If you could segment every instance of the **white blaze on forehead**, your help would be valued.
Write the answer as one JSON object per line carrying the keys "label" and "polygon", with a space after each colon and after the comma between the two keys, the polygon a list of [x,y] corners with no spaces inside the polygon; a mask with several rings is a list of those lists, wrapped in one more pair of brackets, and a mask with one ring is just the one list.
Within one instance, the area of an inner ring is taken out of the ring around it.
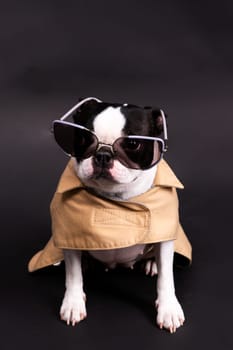
{"label": "white blaze on forehead", "polygon": [[108,144],[112,144],[115,140],[121,136],[122,136],[122,131],[125,125],[126,121],[124,116],[121,112],[119,107],[108,107],[103,111],[99,114],[96,117],[93,123],[94,131],[99,139],[99,141]]}

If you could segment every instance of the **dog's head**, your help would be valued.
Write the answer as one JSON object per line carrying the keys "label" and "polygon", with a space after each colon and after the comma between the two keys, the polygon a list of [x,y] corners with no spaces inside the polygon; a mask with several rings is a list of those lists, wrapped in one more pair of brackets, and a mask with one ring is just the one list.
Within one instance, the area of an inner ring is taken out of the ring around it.
{"label": "dog's head", "polygon": [[60,141],[61,138],[65,139],[65,143],[69,139],[71,149],[68,153],[75,157],[77,162],[76,170],[80,179],[85,185],[94,189],[104,195],[126,198],[146,191],[152,184],[156,169],[156,165],[160,159],[165,148],[163,142],[159,142],[159,137],[163,131],[165,120],[162,110],[146,107],[142,107],[126,104],[106,103],[96,99],[89,99],[85,102],[80,104],[73,114],[73,119],[76,126],[69,124],[59,124],[58,129],[59,137],[55,137],[60,145],[64,149]]}

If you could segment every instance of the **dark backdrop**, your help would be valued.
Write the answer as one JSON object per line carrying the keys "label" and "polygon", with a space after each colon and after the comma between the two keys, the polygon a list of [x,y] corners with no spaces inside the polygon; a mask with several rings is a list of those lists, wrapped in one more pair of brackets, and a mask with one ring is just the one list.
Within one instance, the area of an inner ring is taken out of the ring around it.
{"label": "dark backdrop", "polygon": [[[17,348],[100,349],[171,347],[195,349],[210,346],[215,349],[232,349],[232,336],[233,309],[232,298],[232,226],[231,219],[232,177],[232,136],[233,48],[232,41],[233,1],[143,1],[80,1],[45,1],[7,0],[0,3],[0,103],[1,207],[1,333],[1,348],[5,350]],[[156,328],[153,307],[155,281],[139,273],[117,270],[106,275],[101,271],[90,271],[85,278],[88,297],[88,319],[75,328],[69,328],[57,319],[64,288],[64,267],[47,269],[32,275],[27,274],[27,263],[30,257],[45,244],[50,234],[49,203],[61,172],[67,161],[50,136],[51,121],[64,113],[80,97],[95,96],[107,101],[126,102],[145,105],[152,104],[163,108],[169,116],[169,151],[166,157],[185,185],[185,191],[180,192],[181,220],[192,242],[194,251],[192,268],[185,270],[175,270],[177,293],[185,310],[187,323],[173,336]]]}

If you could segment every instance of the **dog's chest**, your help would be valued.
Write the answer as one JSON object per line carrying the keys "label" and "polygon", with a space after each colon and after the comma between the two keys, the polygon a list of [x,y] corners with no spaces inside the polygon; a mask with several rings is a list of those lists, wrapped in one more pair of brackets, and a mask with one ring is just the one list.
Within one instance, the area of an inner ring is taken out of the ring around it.
{"label": "dog's chest", "polygon": [[117,249],[103,250],[89,251],[90,255],[107,265],[110,268],[115,268],[117,264],[118,265],[122,265],[126,267],[132,267],[136,261],[140,259],[143,255],[145,250],[145,245],[143,244],[138,244],[140,245],[135,245],[130,247]]}

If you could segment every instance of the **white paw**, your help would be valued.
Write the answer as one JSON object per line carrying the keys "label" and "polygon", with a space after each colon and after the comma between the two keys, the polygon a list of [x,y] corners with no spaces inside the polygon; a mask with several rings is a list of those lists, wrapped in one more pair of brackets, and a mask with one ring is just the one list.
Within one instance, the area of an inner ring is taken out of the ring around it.
{"label": "white paw", "polygon": [[64,297],[60,311],[60,316],[62,320],[63,320],[69,325],[75,326],[75,324],[80,322],[82,320],[87,316],[85,303],[86,299],[85,293],[78,291],[80,292],[69,291],[67,290]]}
{"label": "white paw", "polygon": [[175,296],[165,299],[162,300],[158,298],[156,301],[157,312],[157,323],[161,330],[164,326],[164,328],[170,331],[170,333],[175,333],[176,329],[183,325],[183,324],[185,320],[184,314],[182,308],[177,299]]}
{"label": "white paw", "polygon": [[145,271],[146,275],[152,276],[152,277],[158,273],[156,261],[155,263],[155,260],[151,259],[149,260],[147,260],[145,266]]}

